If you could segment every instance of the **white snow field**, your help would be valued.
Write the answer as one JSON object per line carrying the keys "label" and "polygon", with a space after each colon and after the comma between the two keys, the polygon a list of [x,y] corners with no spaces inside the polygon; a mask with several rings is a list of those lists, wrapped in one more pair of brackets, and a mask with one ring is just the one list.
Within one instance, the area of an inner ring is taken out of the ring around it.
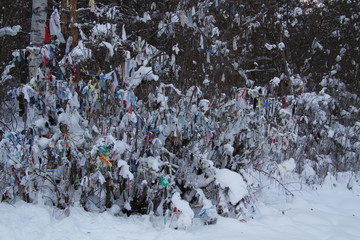
{"label": "white snow field", "polygon": [[127,239],[131,240],[138,239],[170,240],[199,239],[249,239],[254,240],[259,239],[294,240],[327,239],[335,240],[360,239],[360,191],[356,187],[349,191],[345,184],[327,182],[316,190],[308,190],[294,191],[295,197],[287,201],[277,188],[273,187],[263,191],[256,204],[256,212],[253,217],[244,222],[235,219],[219,217],[216,225],[204,226],[198,215],[194,218],[192,226],[185,230],[176,230],[169,227],[171,219],[167,219],[165,225],[163,217],[135,216],[128,217],[112,215],[108,212],[96,213],[85,212],[80,206],[74,206],[71,210],[70,215],[67,217],[52,208],[38,204],[30,204],[23,202],[18,202],[13,206],[7,203],[0,203],[0,239],[8,240],[15,239],[24,240],[37,239],[49,239],[53,240],[62,239],[70,240],[91,239]]}

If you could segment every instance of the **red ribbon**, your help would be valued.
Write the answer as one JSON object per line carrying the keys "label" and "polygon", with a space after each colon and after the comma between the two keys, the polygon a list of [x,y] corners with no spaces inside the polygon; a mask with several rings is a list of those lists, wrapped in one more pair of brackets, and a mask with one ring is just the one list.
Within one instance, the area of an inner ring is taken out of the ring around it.
{"label": "red ribbon", "polygon": [[261,163],[260,163],[254,166],[256,167],[253,168],[258,168],[260,166],[264,164],[264,162],[263,162]]}

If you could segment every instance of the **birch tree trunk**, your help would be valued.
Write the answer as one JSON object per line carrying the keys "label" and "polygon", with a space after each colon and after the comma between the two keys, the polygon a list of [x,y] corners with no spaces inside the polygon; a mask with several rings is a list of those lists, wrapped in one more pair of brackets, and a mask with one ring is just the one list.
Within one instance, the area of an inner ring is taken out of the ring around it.
{"label": "birch tree trunk", "polygon": [[[41,62],[41,58],[40,47],[44,44],[45,34],[45,28],[47,20],[47,8],[48,4],[47,0],[32,0],[32,14],[31,23],[30,42],[31,50],[33,54],[29,57],[29,73],[30,81],[34,77],[36,77],[37,70]],[[22,118],[24,123],[24,130],[26,129],[27,121],[27,103],[25,99],[21,96],[18,97],[19,105],[21,110],[19,114]],[[27,82],[23,82],[24,85]]]}
{"label": "birch tree trunk", "polygon": [[[47,0],[32,0],[32,14],[31,25],[30,42],[30,46],[36,47],[40,47],[44,43],[45,33],[45,28],[47,20],[47,7],[48,5]],[[33,54],[30,59],[29,64],[29,73],[30,79],[36,76],[37,69],[41,62],[40,49],[33,48]]]}

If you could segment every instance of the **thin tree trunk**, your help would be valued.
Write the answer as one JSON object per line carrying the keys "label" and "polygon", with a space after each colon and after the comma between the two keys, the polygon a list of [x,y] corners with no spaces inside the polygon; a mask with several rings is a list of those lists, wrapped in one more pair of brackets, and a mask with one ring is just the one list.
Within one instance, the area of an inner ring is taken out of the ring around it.
{"label": "thin tree trunk", "polygon": [[78,40],[78,30],[77,26],[75,26],[77,22],[77,11],[76,13],[77,5],[77,0],[70,0],[70,15],[71,27],[72,45],[73,48],[76,47]]}
{"label": "thin tree trunk", "polygon": [[67,25],[69,21],[69,12],[67,4],[67,0],[61,0],[61,7],[60,16],[61,32],[64,33],[64,36],[67,36]]}
{"label": "thin tree trunk", "polygon": [[[48,6],[47,0],[33,0],[32,3],[32,15],[31,24],[30,45],[32,46],[39,47],[44,43],[45,35],[45,28],[47,20],[47,4]],[[39,50],[38,51],[34,50],[33,54],[30,59],[29,64],[29,73],[30,79],[36,76],[36,73],[37,69],[41,62],[41,58]]]}
{"label": "thin tree trunk", "polygon": [[46,20],[47,8],[47,0],[33,0],[32,3],[32,10],[31,29],[31,33],[30,37],[31,45],[34,46],[40,46],[44,43],[45,33]]}
{"label": "thin tree trunk", "polygon": [[[77,11],[76,13],[77,5],[77,0],[70,0],[70,14],[71,28],[72,44],[72,48],[76,47],[78,42],[78,35],[79,33],[77,25],[76,27],[77,19]],[[76,70],[74,78],[74,81],[77,82],[79,81],[79,66],[76,66]]]}

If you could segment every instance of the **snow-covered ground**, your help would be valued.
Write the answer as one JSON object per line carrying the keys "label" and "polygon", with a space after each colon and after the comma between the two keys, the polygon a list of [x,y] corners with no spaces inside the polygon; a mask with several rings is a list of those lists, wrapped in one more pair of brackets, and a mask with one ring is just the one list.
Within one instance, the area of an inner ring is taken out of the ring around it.
{"label": "snow-covered ground", "polygon": [[346,184],[339,184],[333,185],[328,182],[322,187],[315,190],[305,190],[294,192],[295,196],[291,201],[286,201],[276,188],[266,189],[258,199],[256,213],[253,219],[249,218],[246,223],[235,219],[219,217],[217,225],[204,226],[197,216],[192,225],[188,230],[176,230],[169,228],[170,218],[164,225],[164,219],[147,216],[115,217],[107,212],[101,213],[93,213],[85,212],[79,205],[72,208],[69,217],[65,217],[53,209],[45,206],[17,202],[14,206],[7,203],[0,203],[0,239],[28,239],[49,239],[53,240],[60,239],[154,239],[158,240],[195,239],[250,239],[254,240],[259,239],[293,239],[342,239],[360,239],[360,195],[356,188],[351,191],[346,189]]}

